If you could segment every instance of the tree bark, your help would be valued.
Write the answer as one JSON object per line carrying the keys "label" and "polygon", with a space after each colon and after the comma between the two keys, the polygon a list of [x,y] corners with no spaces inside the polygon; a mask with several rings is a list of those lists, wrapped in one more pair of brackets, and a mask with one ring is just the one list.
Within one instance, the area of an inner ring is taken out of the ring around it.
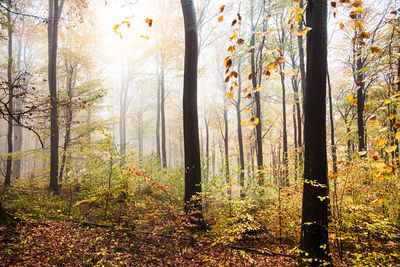
{"label": "tree bark", "polygon": [[307,15],[306,24],[313,29],[307,34],[307,63],[306,86],[304,98],[304,107],[305,123],[304,127],[305,147],[304,186],[302,208],[302,219],[299,264],[301,266],[319,266],[325,263],[330,263],[328,235],[328,191],[327,168],[326,139],[326,87],[327,65],[327,1],[313,0],[309,0],[307,7]]}
{"label": "tree bark", "polygon": [[285,186],[289,186],[289,179],[288,160],[288,147],[287,132],[287,128],[286,107],[286,93],[285,78],[285,74],[281,70],[285,68],[282,65],[281,69],[280,74],[282,90],[282,98],[283,122],[282,129],[283,161],[283,180],[281,181],[281,185]]}
{"label": "tree bark", "polygon": [[[335,134],[334,121],[333,114],[332,95],[332,91],[330,79],[329,71],[327,71],[328,92],[329,106],[329,116],[331,127],[330,126],[331,143],[332,163],[333,170],[333,174],[336,175],[338,171],[337,166],[337,155],[336,151]],[[336,179],[336,177],[333,178]]]}
{"label": "tree bark", "polygon": [[198,56],[198,41],[196,19],[196,15],[193,2],[192,0],[181,0],[181,4],[184,18],[185,36],[185,48],[184,71],[183,105],[184,131],[185,167],[185,204],[184,206],[186,214],[190,216],[190,221],[199,228],[205,228],[205,222],[202,215],[202,205],[199,193],[201,193],[201,170],[199,140],[197,104],[197,78]]}
{"label": "tree bark", "polygon": [[[256,108],[255,115],[259,121],[256,127],[256,136],[257,158],[257,164],[258,170],[263,170],[263,157],[262,134],[262,124],[261,111],[260,92],[258,91],[254,93],[254,99]],[[254,10],[253,1],[251,1],[251,13],[252,33],[251,38],[250,47],[252,47],[251,62],[252,78],[252,82],[253,90],[257,89],[257,75],[255,57],[255,36],[254,31],[255,33],[254,18]],[[260,185],[264,184],[264,180],[263,176],[260,172],[258,175],[258,182]]]}
{"label": "tree bark", "polygon": [[59,133],[58,116],[57,82],[57,55],[58,33],[58,24],[59,16],[61,13],[64,0],[61,1],[60,9],[58,0],[49,0],[49,10],[48,33],[48,52],[49,56],[48,71],[48,77],[50,96],[50,184],[49,189],[56,194],[59,194],[58,183],[59,160],[58,157]]}
{"label": "tree bark", "polygon": [[[8,154],[6,164],[6,173],[5,177],[4,186],[10,186],[11,182],[12,164],[13,158],[12,160],[13,144],[13,108],[14,110],[13,103],[14,102],[13,95],[13,82],[12,78],[13,56],[12,48],[13,44],[12,24],[11,17],[11,12],[8,10],[7,14],[8,44],[8,59],[7,70],[8,100],[8,124],[7,139],[8,151],[7,149]],[[8,7],[11,11],[11,0],[8,0]]]}

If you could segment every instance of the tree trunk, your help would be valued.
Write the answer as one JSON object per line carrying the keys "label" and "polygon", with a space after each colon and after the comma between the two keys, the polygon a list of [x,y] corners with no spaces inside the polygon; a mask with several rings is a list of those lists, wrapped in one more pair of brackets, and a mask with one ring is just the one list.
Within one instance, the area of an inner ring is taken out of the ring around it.
{"label": "tree trunk", "polygon": [[201,170],[199,140],[198,120],[197,103],[197,78],[198,56],[198,41],[196,21],[196,15],[193,2],[192,0],[181,0],[182,9],[184,18],[185,36],[185,49],[184,72],[183,104],[184,134],[185,164],[185,204],[184,206],[186,214],[190,216],[191,223],[197,225],[199,229],[206,227],[202,214],[202,205],[199,193],[201,193]]}
{"label": "tree trunk", "polygon": [[15,223],[13,219],[9,216],[5,210],[1,201],[0,202],[0,226],[15,226]]}
{"label": "tree trunk", "polygon": [[224,122],[224,157],[225,175],[226,181],[228,188],[227,186],[227,191],[229,199],[229,203],[231,200],[232,192],[231,185],[230,170],[229,151],[229,134],[228,115],[228,111],[226,107],[223,112]]}
{"label": "tree trunk", "polygon": [[[11,182],[12,164],[13,140],[13,113],[14,109],[13,104],[14,101],[13,96],[13,90],[12,71],[13,55],[12,51],[13,41],[12,27],[11,16],[11,12],[9,11],[7,12],[8,44],[8,59],[7,72],[8,94],[9,98],[8,99],[8,126],[7,137],[8,151],[7,149],[8,154],[6,164],[6,173],[5,177],[4,186],[10,186]],[[8,0],[8,7],[11,11],[11,0]]]}
{"label": "tree trunk", "polygon": [[281,182],[283,186],[289,186],[289,181],[288,162],[288,149],[287,132],[287,128],[286,107],[286,93],[285,78],[285,74],[281,70],[285,68],[282,65],[281,69],[280,74],[282,90],[282,100],[283,120],[282,130],[283,152],[283,179]]}
{"label": "tree trunk", "polygon": [[56,194],[58,194],[58,179],[59,163],[58,154],[59,136],[58,113],[57,84],[57,54],[58,32],[58,24],[59,16],[61,13],[64,0],[61,1],[60,10],[58,0],[49,0],[49,10],[48,33],[48,52],[49,56],[48,71],[48,77],[50,96],[50,184],[49,189]]}
{"label": "tree trunk", "polygon": [[156,129],[156,145],[157,155],[160,160],[161,158],[161,154],[160,135],[160,110],[161,86],[161,79],[159,73],[157,73],[158,82],[157,93],[157,110]]}
{"label": "tree trunk", "polygon": [[208,182],[209,172],[209,161],[210,163],[209,154],[209,124],[207,118],[207,114],[206,112],[204,116],[204,120],[206,131],[206,145],[205,158],[206,162],[205,171],[205,181]]}
{"label": "tree trunk", "polygon": [[[259,121],[256,127],[256,137],[257,159],[257,164],[258,170],[263,170],[263,158],[262,135],[262,127],[261,108],[260,95],[260,91],[254,92],[254,99],[256,108],[255,115]],[[252,82],[253,90],[257,89],[257,75],[255,57],[255,36],[254,13],[254,4],[253,0],[251,2],[251,14],[252,33],[251,38],[250,47],[252,47],[251,62],[252,78]],[[258,182],[260,185],[264,184],[264,178],[262,173],[258,173]]]}
{"label": "tree trunk", "polygon": [[357,64],[356,86],[358,87],[357,92],[357,129],[359,145],[359,151],[363,151],[366,150],[365,138],[364,117],[364,109],[365,97],[364,86],[365,88],[364,76],[361,72],[363,67],[360,48],[359,47],[357,54],[357,61],[356,66]]}
{"label": "tree trunk", "polygon": [[[331,127],[330,126],[331,142],[332,164],[333,170],[333,174],[336,175],[338,171],[337,166],[337,156],[336,151],[335,136],[335,132],[333,114],[332,95],[332,91],[330,79],[329,71],[327,71],[328,92],[329,106],[329,116]],[[333,178],[336,179],[336,177]]]}
{"label": "tree trunk", "polygon": [[236,106],[237,124],[238,136],[239,156],[240,172],[239,176],[240,192],[240,197],[243,198],[246,196],[245,187],[245,166],[244,159],[243,138],[241,120],[241,98],[242,90],[241,69],[241,64],[239,61],[238,68],[238,82],[237,101]]}
{"label": "tree trunk", "polygon": [[309,0],[307,8],[307,26],[313,29],[307,33],[307,63],[306,86],[304,98],[304,107],[305,123],[304,127],[305,147],[304,186],[302,208],[302,219],[299,264],[301,266],[319,266],[325,263],[330,263],[328,235],[328,191],[327,168],[326,139],[326,87],[327,65],[327,1],[313,0]]}
{"label": "tree trunk", "polygon": [[67,82],[67,86],[68,104],[66,110],[66,124],[64,141],[62,158],[59,175],[59,182],[61,182],[63,178],[64,171],[66,163],[67,154],[67,150],[70,142],[70,139],[73,117],[72,101],[73,95],[73,83],[72,81],[75,74],[75,71],[76,65],[72,66],[68,73]]}
{"label": "tree trunk", "polygon": [[167,168],[167,163],[166,142],[166,135],[165,114],[165,65],[165,56],[163,53],[161,56],[161,95],[160,97],[161,103],[160,107],[161,111],[161,146],[162,158],[163,168]]}

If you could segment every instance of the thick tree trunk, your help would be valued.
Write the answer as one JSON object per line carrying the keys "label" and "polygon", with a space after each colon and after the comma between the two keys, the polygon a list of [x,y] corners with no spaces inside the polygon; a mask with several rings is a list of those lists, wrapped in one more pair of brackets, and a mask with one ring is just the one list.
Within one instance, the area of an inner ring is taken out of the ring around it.
{"label": "thick tree trunk", "polygon": [[[13,101],[14,103],[13,94],[14,94],[13,89],[12,73],[13,57],[12,49],[13,43],[12,25],[11,18],[11,12],[9,11],[7,12],[8,44],[8,60],[7,71],[8,93],[8,97],[9,95],[8,102],[8,124],[7,139],[8,151],[7,149],[8,154],[6,164],[6,172],[4,184],[6,186],[10,186],[11,182],[12,164],[12,157],[11,153],[13,152],[13,110],[14,112]],[[11,0],[8,0],[8,7],[11,11]]]}
{"label": "thick tree trunk", "polygon": [[304,185],[302,209],[302,221],[301,234],[299,264],[301,266],[318,266],[331,261],[330,256],[328,237],[328,191],[327,168],[326,137],[326,87],[327,65],[327,1],[313,0],[309,0],[307,8],[307,26],[313,29],[307,33],[307,63],[306,86],[304,98],[304,107],[305,123],[304,127],[305,147]]}
{"label": "thick tree trunk", "polygon": [[197,103],[197,78],[198,56],[198,41],[196,19],[196,15],[193,2],[192,0],[181,0],[184,19],[185,33],[185,44],[184,77],[183,100],[184,139],[185,155],[185,203],[184,207],[186,212],[190,217],[191,222],[201,228],[205,228],[205,222],[202,215],[202,203],[199,194],[201,191],[201,170],[199,140],[198,120]]}
{"label": "thick tree trunk", "polygon": [[48,72],[48,76],[50,96],[50,184],[49,189],[58,195],[58,181],[59,161],[58,154],[59,136],[58,113],[57,84],[57,54],[58,32],[58,22],[64,1],[61,2],[60,9],[58,0],[49,0],[49,10],[48,33],[48,49],[49,55]]}

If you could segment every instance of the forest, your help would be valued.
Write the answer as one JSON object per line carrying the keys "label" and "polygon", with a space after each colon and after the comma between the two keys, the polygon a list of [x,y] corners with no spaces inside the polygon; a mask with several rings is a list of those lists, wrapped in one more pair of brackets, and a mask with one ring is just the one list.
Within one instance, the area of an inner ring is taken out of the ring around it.
{"label": "forest", "polygon": [[400,266],[400,114],[400,0],[47,0],[0,0],[0,266]]}

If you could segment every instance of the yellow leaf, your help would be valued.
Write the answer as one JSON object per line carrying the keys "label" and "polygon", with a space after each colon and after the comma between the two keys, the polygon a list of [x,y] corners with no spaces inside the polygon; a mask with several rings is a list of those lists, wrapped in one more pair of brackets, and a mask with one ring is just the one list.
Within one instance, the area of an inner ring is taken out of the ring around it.
{"label": "yellow leaf", "polygon": [[146,40],[149,40],[151,38],[148,36],[141,35],[140,38],[142,38]]}
{"label": "yellow leaf", "polygon": [[400,138],[400,131],[395,134],[395,138],[399,140]]}
{"label": "yellow leaf", "polygon": [[351,94],[347,96],[346,101],[347,103],[352,101],[354,96],[352,95],[354,94]]}
{"label": "yellow leaf", "polygon": [[393,82],[395,84],[396,84],[400,83],[400,78],[396,78]]}
{"label": "yellow leaf", "polygon": [[351,103],[352,106],[357,104],[357,98],[355,99],[353,99]]}
{"label": "yellow leaf", "polygon": [[241,125],[244,126],[247,124],[247,121],[241,121]]}
{"label": "yellow leaf", "polygon": [[234,31],[232,36],[230,37],[230,41],[231,41],[237,38],[237,34],[236,31]]}
{"label": "yellow leaf", "polygon": [[344,24],[343,23],[339,23],[341,24],[339,25],[341,30],[344,30],[345,28]]}
{"label": "yellow leaf", "polygon": [[375,177],[375,181],[385,180],[384,179],[385,177],[381,174]]}
{"label": "yellow leaf", "polygon": [[356,10],[356,12],[361,13],[365,12],[364,11],[362,7],[357,7]]}
{"label": "yellow leaf", "polygon": [[311,27],[305,27],[302,31],[298,32],[298,35],[302,35],[300,36],[305,35],[307,34],[307,32],[311,30]]}
{"label": "yellow leaf", "polygon": [[256,117],[252,117],[254,118],[251,118],[250,122],[256,125],[258,125],[259,121],[260,120]]}
{"label": "yellow leaf", "polygon": [[378,163],[377,162],[376,167],[380,169],[383,169],[387,166],[386,165],[385,163]]}
{"label": "yellow leaf", "polygon": [[377,146],[382,147],[388,142],[384,139],[379,139],[377,142]]}
{"label": "yellow leaf", "polygon": [[389,98],[390,99],[385,99],[384,102],[385,105],[389,104],[390,102],[391,104],[391,99]]}
{"label": "yellow leaf", "polygon": [[128,28],[129,28],[131,24],[130,25],[130,21],[122,21],[121,24],[126,24]]}
{"label": "yellow leaf", "polygon": [[255,92],[259,91],[263,88],[265,87],[265,83],[261,84],[260,86],[256,87],[257,88],[253,91]]}
{"label": "yellow leaf", "polygon": [[397,149],[397,145],[393,145],[393,146],[386,147],[385,150],[387,153],[390,153],[396,150]]}
{"label": "yellow leaf", "polygon": [[302,15],[298,13],[296,14],[295,15],[295,19],[297,22],[301,22],[302,20]]}
{"label": "yellow leaf", "polygon": [[250,107],[246,108],[245,107],[245,112],[249,112],[253,109]]}
{"label": "yellow leaf", "polygon": [[363,22],[360,20],[356,20],[354,23],[354,27],[359,28],[361,28],[363,26]]}
{"label": "yellow leaf", "polygon": [[225,19],[223,18],[225,17],[221,16],[218,18],[218,22],[221,22]]}
{"label": "yellow leaf", "polygon": [[277,65],[277,63],[276,62],[272,62],[270,63],[266,66],[267,71],[268,70],[271,70],[275,68]]}
{"label": "yellow leaf", "polygon": [[227,98],[233,99],[233,94],[230,92],[229,91],[226,95],[226,97],[229,97]]}
{"label": "yellow leaf", "polygon": [[357,0],[353,2],[353,6],[355,7],[359,7],[362,6],[363,2],[361,0]]}

